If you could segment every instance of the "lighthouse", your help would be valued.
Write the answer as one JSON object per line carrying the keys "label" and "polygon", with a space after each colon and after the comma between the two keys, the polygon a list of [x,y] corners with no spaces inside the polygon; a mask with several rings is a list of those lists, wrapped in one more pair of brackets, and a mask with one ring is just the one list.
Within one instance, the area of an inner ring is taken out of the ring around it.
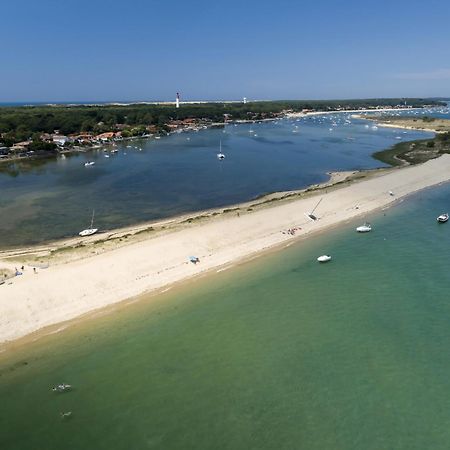
{"label": "lighthouse", "polygon": [[246,104],[247,102],[247,98],[245,97],[243,97],[243,104]]}
{"label": "lighthouse", "polygon": [[178,92],[177,91],[176,98],[176,108],[179,108],[180,104],[180,97]]}

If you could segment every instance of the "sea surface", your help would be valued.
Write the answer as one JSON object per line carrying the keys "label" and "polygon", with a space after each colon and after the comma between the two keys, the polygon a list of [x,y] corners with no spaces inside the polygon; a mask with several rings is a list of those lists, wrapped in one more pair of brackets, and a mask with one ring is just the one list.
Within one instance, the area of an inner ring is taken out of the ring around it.
{"label": "sea surface", "polygon": [[[79,231],[88,227],[95,209],[95,228],[107,230],[216,207],[221,207],[247,201],[268,193],[302,188],[328,179],[327,172],[379,167],[384,165],[371,157],[374,152],[385,149],[400,141],[431,137],[432,133],[377,127],[371,122],[352,119],[350,114],[341,113],[260,123],[228,125],[223,129],[203,129],[197,132],[176,133],[158,140],[154,138],[123,142],[117,146],[118,153],[110,153],[111,147],[60,158],[0,165],[0,249],[38,243],[77,235]],[[220,143],[226,158],[222,162],[217,159]],[[83,166],[88,160],[96,163],[90,167]]]}
{"label": "sea surface", "polygon": [[[435,216],[450,210],[450,184],[418,193],[395,207],[366,216],[374,230],[364,236],[354,231],[359,222],[350,221],[338,228],[228,270],[209,275],[161,294],[82,322],[28,344],[0,354],[0,448],[7,450],[53,449],[80,450],[178,449],[183,450],[262,450],[266,449],[327,450],[448,450],[450,439],[450,303],[448,294],[450,286],[450,224],[437,224]],[[50,387],[62,382],[74,385],[71,392],[56,394]],[[332,255],[332,262],[320,265],[315,259],[325,253]],[[72,411],[71,417],[62,420],[59,413]]]}

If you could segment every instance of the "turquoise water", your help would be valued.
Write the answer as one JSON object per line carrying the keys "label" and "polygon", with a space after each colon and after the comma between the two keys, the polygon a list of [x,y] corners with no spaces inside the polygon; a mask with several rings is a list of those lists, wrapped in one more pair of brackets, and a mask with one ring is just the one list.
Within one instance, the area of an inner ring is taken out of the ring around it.
{"label": "turquoise water", "polygon": [[[301,188],[327,179],[326,171],[380,167],[382,164],[371,157],[373,153],[399,142],[398,138],[407,140],[429,137],[429,133],[365,127],[365,121],[351,119],[347,113],[295,120],[281,120],[274,122],[230,125],[224,129],[209,129],[191,133],[173,134],[160,140],[150,139],[123,143],[118,146],[118,153],[106,159],[102,149],[61,159],[5,165],[0,166],[0,249],[42,242],[75,235],[89,225],[93,208],[96,213],[95,226],[103,230],[111,229],[210,208],[224,206],[246,201],[267,193]],[[226,157],[225,161],[217,161],[220,140]],[[86,168],[83,163],[89,160],[95,161],[95,166]]]}
{"label": "turquoise water", "polygon": [[[450,185],[417,194],[397,207],[369,216],[375,231],[365,235],[355,233],[356,221],[224,272],[205,277],[156,297],[149,297],[140,302],[41,339],[9,354],[0,354],[0,448],[9,450],[50,449],[285,449],[400,450],[447,449],[450,438],[450,304],[448,294],[450,282],[450,224],[437,225],[435,216],[450,209]],[[74,391],[58,395],[50,391],[50,386],[63,382],[74,384]],[[325,252],[334,256],[331,262],[321,266],[314,259]],[[71,419],[60,420],[60,411],[73,411]]]}

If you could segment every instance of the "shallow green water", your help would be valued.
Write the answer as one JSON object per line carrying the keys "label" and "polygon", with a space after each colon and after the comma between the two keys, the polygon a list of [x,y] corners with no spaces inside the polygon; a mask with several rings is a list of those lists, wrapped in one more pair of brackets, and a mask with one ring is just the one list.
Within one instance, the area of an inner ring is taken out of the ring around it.
{"label": "shallow green water", "polygon": [[[205,278],[154,299],[147,300],[42,339],[9,356],[0,356],[0,449],[321,449],[409,449],[447,449],[450,441],[450,300],[448,296],[450,257],[450,224],[438,225],[434,217],[450,209],[450,185],[418,194],[394,209],[368,217],[375,229],[368,235],[357,235],[353,223],[225,272]],[[61,382],[74,384],[74,391],[57,395],[49,387]],[[333,254],[333,262],[319,266],[314,259],[323,252]],[[61,421],[59,411],[74,411],[70,420]]]}

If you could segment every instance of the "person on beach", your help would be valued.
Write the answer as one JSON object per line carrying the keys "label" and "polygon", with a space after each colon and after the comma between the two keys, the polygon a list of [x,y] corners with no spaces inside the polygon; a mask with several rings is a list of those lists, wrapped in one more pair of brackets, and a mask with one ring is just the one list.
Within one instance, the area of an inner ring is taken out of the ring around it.
{"label": "person on beach", "polygon": [[33,271],[36,275],[37,273],[37,271],[35,267],[34,266]]}

